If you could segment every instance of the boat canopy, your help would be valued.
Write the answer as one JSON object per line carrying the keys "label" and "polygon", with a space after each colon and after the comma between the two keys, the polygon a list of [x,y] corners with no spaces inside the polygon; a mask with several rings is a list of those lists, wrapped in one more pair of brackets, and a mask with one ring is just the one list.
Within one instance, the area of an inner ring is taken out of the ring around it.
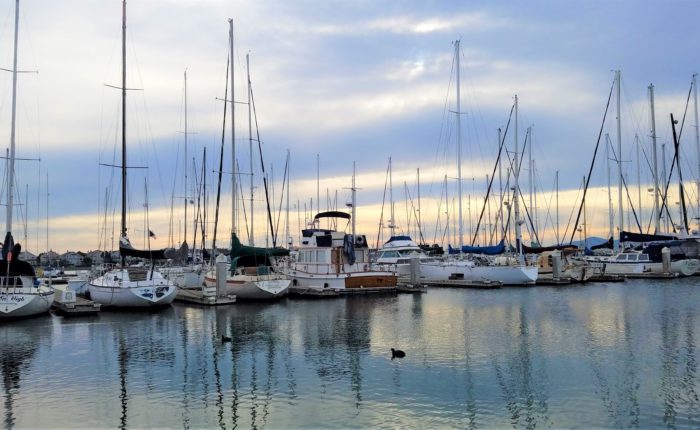
{"label": "boat canopy", "polygon": [[351,215],[345,212],[337,211],[328,211],[324,212],[321,212],[316,215],[315,214],[314,220],[316,220],[322,218],[337,218],[350,219]]}
{"label": "boat canopy", "polygon": [[[464,253],[478,254],[491,255],[497,255],[502,253],[505,251],[505,247],[504,240],[501,240],[498,245],[492,246],[462,246],[461,252]],[[448,250],[450,254],[456,254],[460,252],[448,245]]]}
{"label": "boat canopy", "polygon": [[391,236],[387,242],[385,243],[388,243],[396,241],[412,241],[411,237],[409,236],[404,235],[402,236]]}

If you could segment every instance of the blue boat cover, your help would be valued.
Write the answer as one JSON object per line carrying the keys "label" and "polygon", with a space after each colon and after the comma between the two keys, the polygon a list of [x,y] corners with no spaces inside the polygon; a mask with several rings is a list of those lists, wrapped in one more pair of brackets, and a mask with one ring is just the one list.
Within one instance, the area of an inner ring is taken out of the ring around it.
{"label": "blue boat cover", "polygon": [[[462,246],[462,253],[480,254],[489,255],[497,255],[505,252],[505,247],[504,240],[501,240],[498,245],[492,246]],[[460,252],[448,245],[449,254],[456,254]]]}

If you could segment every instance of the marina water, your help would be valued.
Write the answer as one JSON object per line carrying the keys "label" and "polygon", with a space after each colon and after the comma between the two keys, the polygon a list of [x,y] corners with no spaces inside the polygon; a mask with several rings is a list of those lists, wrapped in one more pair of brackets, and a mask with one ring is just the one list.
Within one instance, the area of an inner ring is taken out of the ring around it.
{"label": "marina water", "polygon": [[[658,427],[697,428],[700,424],[698,373],[699,356],[695,339],[700,330],[698,279],[689,278],[663,282],[635,280],[619,283],[564,287],[505,288],[496,290],[432,289],[426,294],[310,300],[285,299],[272,303],[239,303],[228,307],[206,308],[178,304],[156,313],[103,312],[97,317],[67,319],[49,315],[25,320],[5,322],[0,327],[2,397],[0,415],[4,428],[108,427],[233,428],[411,428]],[[405,350],[406,358],[391,360],[391,347]],[[221,335],[233,338],[222,344]]]}

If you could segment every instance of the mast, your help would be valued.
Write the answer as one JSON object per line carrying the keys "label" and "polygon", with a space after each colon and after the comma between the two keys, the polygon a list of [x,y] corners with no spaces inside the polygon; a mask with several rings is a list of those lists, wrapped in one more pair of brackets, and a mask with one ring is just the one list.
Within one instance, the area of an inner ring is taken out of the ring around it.
{"label": "mast", "polygon": [[287,150],[287,173],[286,205],[285,230],[285,242],[289,248],[290,243],[289,226],[289,215],[290,193],[290,150]]}
{"label": "mast", "polygon": [[[188,186],[187,188],[188,180],[187,182],[188,177],[187,173],[188,169],[188,159],[187,155],[188,139],[187,106],[187,71],[185,68],[184,75],[184,117],[185,115],[184,124],[184,159],[185,163],[184,176],[184,198],[185,202],[184,211],[184,235],[183,235],[185,243],[187,242],[187,226],[188,224],[187,219],[188,195]],[[192,246],[197,246],[194,242]]]}
{"label": "mast", "polygon": [[447,184],[447,175],[444,175],[445,198],[446,208],[446,235],[448,244],[451,239],[450,236],[451,233],[450,230],[449,205],[448,191]]}
{"label": "mast", "polygon": [[516,252],[519,258],[522,259],[522,244],[519,202],[520,198],[519,193],[519,156],[518,133],[518,97],[516,94],[514,106],[515,114],[515,126],[514,130],[515,142],[514,167],[514,218],[516,242]]}
{"label": "mast", "polygon": [[[126,177],[127,173],[126,142],[126,59],[126,1],[124,0],[123,5],[122,34],[122,120],[122,163],[121,167],[122,187],[121,229],[121,237],[127,237],[126,216],[126,200],[127,186]],[[121,265],[126,266],[125,256],[121,256]]]}
{"label": "mast", "polygon": [[417,168],[417,187],[418,209],[418,236],[419,244],[423,243],[422,227],[421,216],[421,207],[420,184],[420,170],[421,169]]}
{"label": "mast", "polygon": [[252,126],[251,103],[251,90],[252,92],[250,76],[249,54],[246,54],[247,85],[247,96],[248,114],[249,136],[250,167],[250,235],[249,240],[250,246],[254,246],[254,185],[253,158],[252,135]]}
{"label": "mast", "polygon": [[[637,177],[638,199],[638,204],[639,216],[640,224],[643,220],[642,209],[641,191],[642,187],[641,183],[640,150],[640,142],[638,134],[635,134],[636,150]],[[644,233],[641,230],[640,233]]]}
{"label": "mast", "polygon": [[395,211],[393,195],[393,190],[392,167],[392,159],[393,158],[389,157],[389,180],[390,202],[390,221],[389,225],[391,236],[393,238],[395,231]]}
{"label": "mast", "polygon": [[462,189],[461,158],[461,128],[460,93],[460,59],[459,52],[460,40],[456,40],[455,45],[456,82],[456,114],[457,136],[457,161],[458,183],[458,199],[459,223],[459,252],[461,252],[463,244],[463,234],[462,211]]}
{"label": "mast", "polygon": [[[320,213],[320,157],[318,153],[317,154],[317,213]],[[313,212],[313,205],[311,205],[311,208]],[[320,219],[319,221],[319,227],[320,225]]]}
{"label": "mast", "polygon": [[657,142],[655,122],[654,101],[654,87],[651,83],[648,88],[650,105],[651,138],[652,142],[653,175],[654,179],[654,217],[655,227],[654,234],[658,233],[660,230],[660,221],[659,198],[659,191],[657,151]]}
{"label": "mast", "polygon": [[698,184],[697,182],[698,192],[697,203],[698,211],[696,215],[699,223],[698,229],[700,230],[700,125],[698,122],[698,112],[697,89],[697,73],[694,73],[692,77],[693,79],[692,83],[693,87],[694,105],[695,132],[696,146],[696,150],[698,157]]}
{"label": "mast", "polygon": [[352,234],[353,240],[355,240],[356,228],[356,186],[355,182],[356,176],[355,161],[353,161],[353,165],[352,188],[352,215],[351,213],[352,221]]}
{"label": "mast", "polygon": [[[504,225],[503,219],[504,219],[502,208],[504,204],[503,196],[502,173],[502,160],[499,156],[498,163],[499,190],[499,212],[501,213],[500,220],[500,233],[501,237],[499,237],[499,241],[505,236]],[[498,138],[497,147],[500,148],[501,140],[501,128],[498,128]]]}
{"label": "mast", "polygon": [[614,222],[612,202],[611,187],[610,157],[609,153],[609,149],[611,144],[609,134],[606,133],[605,137],[606,139],[606,159],[607,181],[608,203],[609,214],[608,212],[609,224],[609,237],[614,237]]}
{"label": "mast", "polygon": [[237,222],[236,218],[237,212],[237,180],[236,157],[235,126],[235,102],[234,79],[234,43],[233,20],[229,18],[230,48],[231,67],[230,70],[231,94],[231,130],[232,152],[232,233],[237,234]]}
{"label": "mast", "polygon": [[[622,164],[621,137],[621,125],[620,102],[620,95],[621,91],[620,84],[620,70],[617,70],[615,76],[616,81],[617,107],[617,154],[618,176],[618,213],[619,227],[618,234],[619,236],[624,229],[624,221],[623,198],[622,192],[623,188]],[[620,250],[620,244],[618,239],[618,243],[615,247],[615,252]]]}
{"label": "mast", "polygon": [[532,221],[533,225],[532,228],[536,231],[534,224],[534,207],[533,203],[534,185],[533,181],[534,167],[532,156],[532,146],[531,131],[531,127],[528,127],[526,133],[526,143],[528,151],[528,168],[529,202],[529,210],[532,215]]}
{"label": "mast", "polygon": [[8,180],[7,201],[6,230],[9,235],[12,229],[13,202],[14,178],[15,147],[16,131],[16,111],[17,79],[18,35],[19,9],[19,0],[16,0],[15,13],[14,41],[12,79],[12,103],[10,149],[10,154]]}
{"label": "mast", "polygon": [[558,169],[555,173],[555,177],[556,209],[556,242],[558,246],[561,242],[560,241],[560,231],[559,226],[560,228],[559,219],[559,172]]}

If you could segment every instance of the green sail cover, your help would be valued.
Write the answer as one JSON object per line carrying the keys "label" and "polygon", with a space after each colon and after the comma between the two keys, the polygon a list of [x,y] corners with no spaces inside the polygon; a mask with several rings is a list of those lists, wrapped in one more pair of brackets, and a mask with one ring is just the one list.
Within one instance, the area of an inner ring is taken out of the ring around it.
{"label": "green sail cover", "polygon": [[242,245],[236,234],[234,232],[231,239],[231,248],[230,253],[232,273],[238,267],[247,267],[270,266],[269,257],[281,257],[289,255],[289,250],[279,247],[270,248],[260,247],[255,247]]}

